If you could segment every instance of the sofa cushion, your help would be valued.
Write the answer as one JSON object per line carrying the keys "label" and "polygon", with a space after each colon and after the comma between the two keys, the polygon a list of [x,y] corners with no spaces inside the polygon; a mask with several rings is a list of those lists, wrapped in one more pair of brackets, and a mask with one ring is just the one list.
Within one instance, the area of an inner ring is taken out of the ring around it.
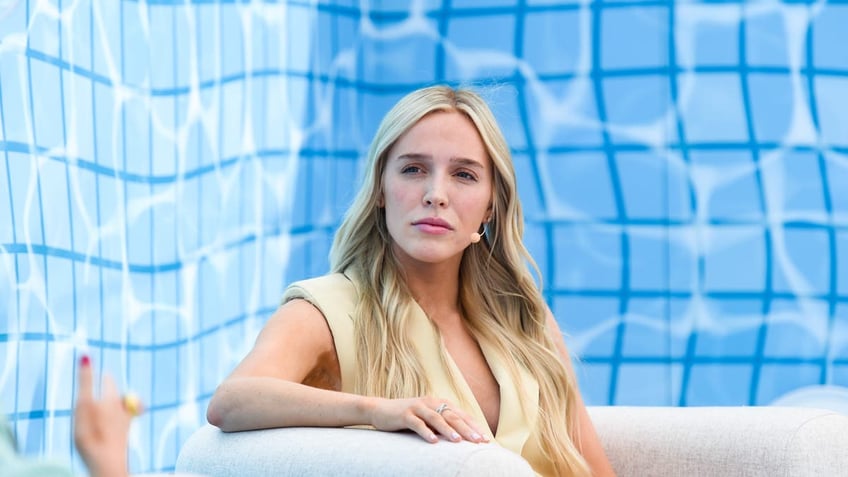
{"label": "sofa cushion", "polygon": [[590,414],[608,455],[619,477],[638,476],[718,476],[741,475],[752,477],[848,475],[848,416],[832,411],[806,408],[772,407],[616,407],[589,407]]}
{"label": "sofa cushion", "polygon": [[511,476],[534,476],[532,468],[522,457],[495,444],[475,444],[465,441],[457,443],[442,441],[432,444],[411,433],[384,432],[362,429],[316,428],[287,428],[227,433],[207,424],[193,434],[184,445],[177,459],[176,468],[177,472],[189,472],[216,477],[255,476],[353,476],[396,475],[430,477],[438,475],[461,476],[470,475]]}

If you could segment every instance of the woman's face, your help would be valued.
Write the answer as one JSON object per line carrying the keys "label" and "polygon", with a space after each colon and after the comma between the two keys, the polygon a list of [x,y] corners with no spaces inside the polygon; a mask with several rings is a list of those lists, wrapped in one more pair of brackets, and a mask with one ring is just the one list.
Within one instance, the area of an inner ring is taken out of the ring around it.
{"label": "woman's face", "polygon": [[490,219],[493,184],[492,165],[480,136],[470,119],[458,112],[435,112],[424,117],[403,135],[398,140],[389,151],[382,179],[383,193],[381,202],[384,207],[388,231],[394,242],[395,252],[403,263],[442,263],[453,260],[459,263],[462,253],[471,243],[472,234],[478,231],[482,223]]}

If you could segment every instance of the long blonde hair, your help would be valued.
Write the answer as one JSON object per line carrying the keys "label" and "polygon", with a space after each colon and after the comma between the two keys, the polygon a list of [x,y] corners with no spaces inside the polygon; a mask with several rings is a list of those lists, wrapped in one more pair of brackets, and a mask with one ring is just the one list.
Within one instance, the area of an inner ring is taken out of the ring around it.
{"label": "long blonde hair", "polygon": [[331,268],[336,272],[351,271],[360,280],[355,337],[359,381],[355,385],[358,393],[392,398],[424,396],[430,388],[406,326],[413,301],[392,252],[392,239],[388,232],[383,209],[379,205],[382,189],[382,178],[389,150],[400,137],[426,115],[438,111],[457,111],[467,116],[479,132],[493,165],[494,179],[492,210],[486,240],[467,248],[461,260],[459,300],[466,323],[476,339],[485,341],[506,357],[514,382],[518,382],[519,366],[526,368],[539,383],[539,410],[525,408],[525,412],[538,412],[535,431],[543,452],[560,475],[582,475],[590,472],[575,443],[579,438],[576,410],[576,381],[560,359],[556,345],[548,333],[545,304],[529,270],[535,264],[523,244],[523,219],[510,152],[504,137],[485,101],[473,91],[436,86],[415,91],[402,98],[385,116],[370,147],[363,185],[346,215],[335,237],[331,253]]}

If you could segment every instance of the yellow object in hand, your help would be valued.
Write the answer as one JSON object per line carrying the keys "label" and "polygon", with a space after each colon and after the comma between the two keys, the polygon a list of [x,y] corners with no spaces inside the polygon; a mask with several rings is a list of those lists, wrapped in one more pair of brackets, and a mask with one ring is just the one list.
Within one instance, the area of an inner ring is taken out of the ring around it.
{"label": "yellow object in hand", "polygon": [[138,416],[141,412],[141,404],[140,400],[136,394],[132,393],[126,393],[123,398],[123,403],[124,407],[133,417]]}

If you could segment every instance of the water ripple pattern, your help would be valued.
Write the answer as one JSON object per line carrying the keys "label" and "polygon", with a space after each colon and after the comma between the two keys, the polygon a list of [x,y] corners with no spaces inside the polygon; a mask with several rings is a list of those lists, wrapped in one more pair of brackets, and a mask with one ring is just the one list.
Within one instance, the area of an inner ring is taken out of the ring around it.
{"label": "water ripple pattern", "polygon": [[492,0],[344,1],[0,0],[0,411],[11,418],[23,453],[75,461],[71,432],[75,361],[89,353],[98,369],[139,394],[150,410],[132,427],[130,457],[133,472],[172,470],[181,444],[202,422],[213,390],[251,346],[289,281],[324,273],[334,230],[352,197],[370,138],[386,109],[404,93],[427,84],[473,85],[489,99],[513,149],[526,216],[526,240],[542,271],[546,296],[576,355],[582,388],[590,404],[709,405],[764,405],[816,386],[831,390],[848,385],[848,44],[848,1],[734,2]]}

